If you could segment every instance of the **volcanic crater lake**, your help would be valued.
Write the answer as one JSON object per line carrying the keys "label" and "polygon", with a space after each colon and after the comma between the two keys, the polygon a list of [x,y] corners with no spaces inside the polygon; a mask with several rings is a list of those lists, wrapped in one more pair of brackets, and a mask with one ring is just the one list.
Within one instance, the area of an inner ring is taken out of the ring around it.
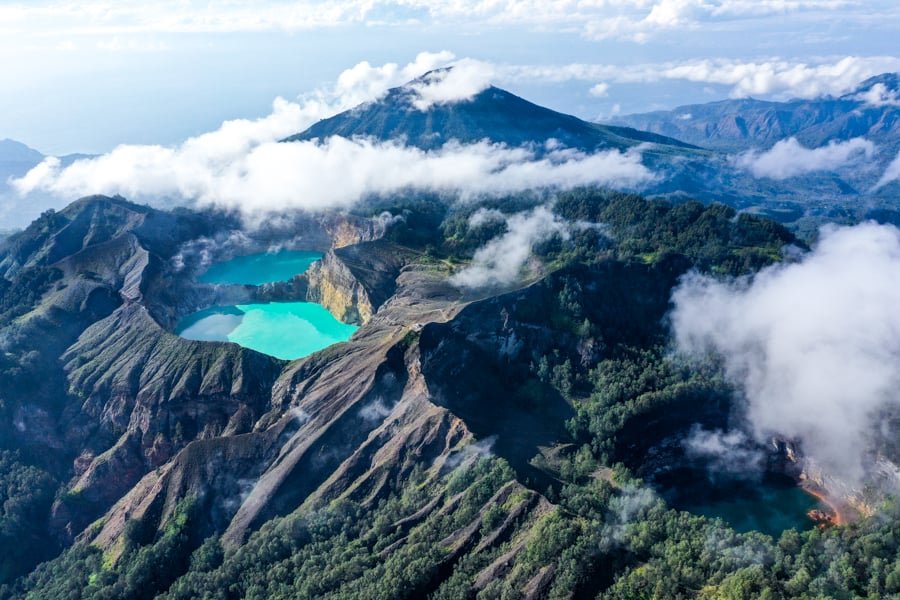
{"label": "volcanic crater lake", "polygon": [[667,500],[676,508],[712,518],[721,518],[738,532],[760,531],[776,538],[787,529],[805,530],[814,526],[814,522],[806,514],[811,509],[828,509],[821,502],[798,487],[794,481],[787,477],[768,475],[757,481],[733,481],[726,485],[704,482],[683,483],[676,492],[670,488]]}
{"label": "volcanic crater lake", "polygon": [[[211,307],[186,316],[177,324],[175,333],[183,338],[201,341],[228,341],[282,359],[291,360],[303,357],[334,344],[348,340],[358,328],[338,321],[329,311],[319,304],[306,302],[273,302],[262,304],[246,304]],[[213,265],[199,279],[205,283],[259,285],[272,282],[285,281],[307,270],[310,265],[322,256],[317,252],[281,251],[244,256]]]}
{"label": "volcanic crater lake", "polygon": [[312,263],[322,258],[322,253],[309,251],[281,250],[280,251],[255,254],[236,257],[232,259],[211,265],[207,271],[198,280],[205,283],[220,284],[257,285],[289,280],[295,275],[304,273]]}

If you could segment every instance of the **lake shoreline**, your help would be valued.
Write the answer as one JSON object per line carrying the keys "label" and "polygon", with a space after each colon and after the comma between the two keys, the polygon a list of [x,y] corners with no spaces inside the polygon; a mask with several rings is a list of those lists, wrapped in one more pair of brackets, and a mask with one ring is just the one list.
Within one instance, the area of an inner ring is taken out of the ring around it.
{"label": "lake shoreline", "polygon": [[831,518],[827,522],[833,525],[838,526],[844,525],[848,523],[849,519],[845,509],[840,503],[836,502],[829,496],[825,490],[816,484],[807,480],[805,480],[799,483],[799,487],[806,493],[820,501],[829,510],[825,513]]}

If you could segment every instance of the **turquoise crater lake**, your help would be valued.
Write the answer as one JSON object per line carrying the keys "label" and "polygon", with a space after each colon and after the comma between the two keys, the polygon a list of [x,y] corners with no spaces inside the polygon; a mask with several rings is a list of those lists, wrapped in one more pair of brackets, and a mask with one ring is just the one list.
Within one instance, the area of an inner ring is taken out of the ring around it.
{"label": "turquoise crater lake", "polygon": [[282,359],[291,360],[303,357],[334,344],[345,341],[357,330],[356,326],[342,323],[336,319],[321,305],[307,302],[277,302],[264,304],[251,304],[209,308],[185,317],[178,326],[175,332],[183,338],[202,341],[228,341]]}
{"label": "turquoise crater lake", "polygon": [[[338,321],[329,311],[319,304],[306,302],[273,302],[262,304],[245,304],[207,308],[184,317],[177,325],[175,333],[184,338],[193,340],[231,342],[281,359],[290,360],[304,357],[329,346],[349,339],[358,328]],[[266,283],[289,280],[295,275],[302,273],[315,261],[321,258],[321,254],[312,252],[283,251],[272,253],[244,256],[213,265],[200,279],[204,283],[259,285]]]}

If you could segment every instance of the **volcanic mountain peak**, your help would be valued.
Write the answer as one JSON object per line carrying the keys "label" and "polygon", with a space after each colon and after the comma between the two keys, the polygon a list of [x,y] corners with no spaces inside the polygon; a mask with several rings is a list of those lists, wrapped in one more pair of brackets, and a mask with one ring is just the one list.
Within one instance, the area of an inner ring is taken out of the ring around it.
{"label": "volcanic mountain peak", "polygon": [[408,144],[427,150],[439,148],[452,139],[462,143],[475,143],[486,140],[511,146],[532,145],[539,149],[551,138],[565,146],[590,151],[613,148],[623,150],[648,142],[683,149],[693,147],[677,140],[624,127],[598,125],[537,105],[501,88],[490,86],[466,100],[432,104],[423,111],[412,104],[416,85],[429,82],[444,69],[430,72],[403,86],[393,88],[380,100],[367,103],[318,122],[306,130],[287,138],[287,142],[327,138],[335,135],[345,137],[364,136],[382,141],[405,140]]}

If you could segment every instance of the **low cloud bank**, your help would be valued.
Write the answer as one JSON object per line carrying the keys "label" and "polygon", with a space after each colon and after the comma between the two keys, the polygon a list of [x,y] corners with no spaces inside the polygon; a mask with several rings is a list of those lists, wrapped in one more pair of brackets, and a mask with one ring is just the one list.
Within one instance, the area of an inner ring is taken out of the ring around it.
{"label": "low cloud bank", "polygon": [[855,483],[861,480],[879,414],[886,409],[896,410],[900,404],[900,321],[900,229],[869,223],[849,228],[825,227],[818,246],[798,263],[767,268],[752,279],[724,282],[693,273],[673,292],[672,326],[678,350],[693,355],[721,355],[729,377],[744,391],[747,415],[759,442],[776,433],[801,441],[804,451],[831,472]]}
{"label": "low cloud bank", "polygon": [[[233,139],[223,130],[193,139],[174,149],[157,146],[121,146],[106,155],[62,167],[57,159],[48,159],[13,184],[23,193],[45,191],[71,198],[95,193],[118,194],[137,200],[157,202],[163,197],[172,202],[237,209],[252,220],[268,213],[296,209],[314,210],[348,207],[367,195],[382,195],[414,188],[474,195],[506,194],[539,187],[568,188],[589,184],[635,186],[653,179],[652,173],[641,164],[641,153],[612,150],[589,155],[560,148],[537,158],[531,151],[483,142],[469,145],[450,143],[435,151],[425,151],[396,142],[379,143],[371,140],[334,137],[325,140],[284,143],[269,141],[258,143],[256,138],[240,130]],[[291,108],[276,105],[276,114],[289,113],[272,120],[291,119]]]}
{"label": "low cloud bank", "polygon": [[833,141],[827,145],[813,149],[807,148],[792,137],[775,144],[772,148],[765,152],[749,151],[736,157],[734,162],[738,167],[750,171],[755,177],[781,180],[796,176],[819,171],[831,171],[855,164],[864,159],[871,159],[877,148],[872,142],[860,137],[841,142]]}
{"label": "low cloud bank", "polygon": [[[556,215],[547,206],[540,206],[530,211],[513,215],[506,219],[508,231],[504,234],[495,238],[476,251],[472,263],[451,278],[451,282],[458,286],[466,288],[477,288],[510,284],[518,279],[522,269],[530,256],[534,246],[557,235],[569,238],[569,226]],[[469,219],[469,225],[475,227],[503,216],[496,211],[478,211]]]}
{"label": "low cloud bank", "polygon": [[[496,65],[498,82],[511,81],[554,82],[574,81],[602,82],[600,89],[607,92],[606,84],[634,84],[676,81],[727,86],[731,88],[729,95],[734,98],[766,96],[785,99],[794,98],[814,98],[826,95],[840,95],[853,91],[864,80],[875,75],[900,70],[900,58],[892,56],[846,56],[807,62],[774,57],[761,60],[745,60],[726,58],[693,59],[685,61],[626,65],[595,63],[576,63],[553,65]],[[867,98],[878,100],[873,94]]]}

